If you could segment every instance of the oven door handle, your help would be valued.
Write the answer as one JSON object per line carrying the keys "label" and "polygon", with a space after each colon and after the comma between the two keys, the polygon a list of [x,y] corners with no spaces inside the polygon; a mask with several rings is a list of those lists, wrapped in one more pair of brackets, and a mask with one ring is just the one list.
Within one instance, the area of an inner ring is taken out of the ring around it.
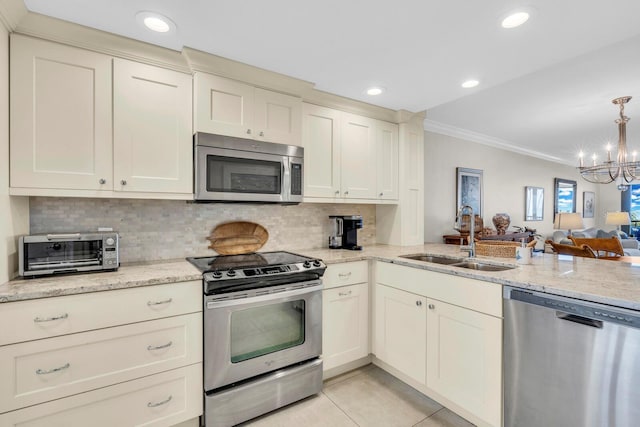
{"label": "oven door handle", "polygon": [[[321,291],[323,288],[322,282],[318,280],[317,284],[310,286],[266,294],[257,296],[245,297],[230,300],[208,301],[206,303],[206,309],[213,309],[243,305],[250,303],[259,303],[282,299],[300,295],[308,294],[317,291]],[[308,282],[306,283],[310,284],[316,281]]]}

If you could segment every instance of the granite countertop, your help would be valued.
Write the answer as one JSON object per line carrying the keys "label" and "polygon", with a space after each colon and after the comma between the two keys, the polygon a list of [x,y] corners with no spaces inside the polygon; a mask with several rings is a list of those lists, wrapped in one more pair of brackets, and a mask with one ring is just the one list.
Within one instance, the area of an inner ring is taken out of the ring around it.
{"label": "granite countertop", "polygon": [[[317,249],[295,251],[308,256],[322,259],[328,264],[373,259],[511,286],[640,310],[640,265],[623,262],[536,253],[530,265],[519,265],[512,259],[481,256],[477,259],[494,263],[515,265],[515,269],[496,272],[478,271],[400,258],[403,254],[428,253],[462,258],[466,255],[456,245],[432,244],[413,246],[372,245],[360,251]],[[0,285],[0,302],[5,302],[152,285],[201,279],[201,273],[184,259],[134,265],[125,265],[115,272],[60,276],[23,280],[16,280]]]}

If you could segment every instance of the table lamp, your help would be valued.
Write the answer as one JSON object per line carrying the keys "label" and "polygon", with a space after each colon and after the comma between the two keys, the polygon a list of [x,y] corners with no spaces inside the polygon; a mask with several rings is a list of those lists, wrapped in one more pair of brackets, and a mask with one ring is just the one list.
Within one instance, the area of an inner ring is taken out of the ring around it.
{"label": "table lamp", "polygon": [[567,230],[567,236],[571,236],[571,229],[580,229],[584,227],[581,215],[580,213],[573,213],[565,212],[563,213],[557,213],[554,222],[554,229]]}
{"label": "table lamp", "polygon": [[615,225],[619,235],[620,232],[620,225],[630,225],[631,221],[630,222],[630,217],[628,212],[608,212],[606,218],[606,225]]}

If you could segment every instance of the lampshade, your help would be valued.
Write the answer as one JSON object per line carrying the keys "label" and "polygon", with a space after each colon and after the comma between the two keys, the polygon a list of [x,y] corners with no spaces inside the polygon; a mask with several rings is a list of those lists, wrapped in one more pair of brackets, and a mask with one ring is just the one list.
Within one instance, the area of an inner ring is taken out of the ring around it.
{"label": "lampshade", "polygon": [[557,213],[554,222],[554,229],[564,229],[568,230],[575,229],[580,229],[584,227],[581,215],[580,213]]}
{"label": "lampshade", "polygon": [[630,217],[628,212],[608,212],[606,218],[606,225],[615,225],[617,226],[622,225],[629,225],[631,221],[630,222]]}

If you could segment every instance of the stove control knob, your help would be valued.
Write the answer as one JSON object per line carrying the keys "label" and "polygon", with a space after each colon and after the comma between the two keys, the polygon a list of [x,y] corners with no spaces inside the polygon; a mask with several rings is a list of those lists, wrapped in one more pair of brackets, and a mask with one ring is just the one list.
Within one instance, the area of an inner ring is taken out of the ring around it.
{"label": "stove control knob", "polygon": [[110,237],[106,239],[106,245],[110,246],[114,245],[115,241],[113,238]]}
{"label": "stove control knob", "polygon": [[216,270],[217,271],[213,271],[212,274],[213,278],[220,278],[222,277],[222,273],[221,272]]}
{"label": "stove control knob", "polygon": [[232,277],[234,277],[236,274],[235,270],[231,269],[227,271],[227,276]]}
{"label": "stove control knob", "polygon": [[321,264],[320,260],[314,260],[313,262],[313,266],[316,267],[320,267],[321,265]]}
{"label": "stove control knob", "polygon": [[311,266],[311,262],[309,261],[304,261],[303,266],[305,268],[310,268]]}

